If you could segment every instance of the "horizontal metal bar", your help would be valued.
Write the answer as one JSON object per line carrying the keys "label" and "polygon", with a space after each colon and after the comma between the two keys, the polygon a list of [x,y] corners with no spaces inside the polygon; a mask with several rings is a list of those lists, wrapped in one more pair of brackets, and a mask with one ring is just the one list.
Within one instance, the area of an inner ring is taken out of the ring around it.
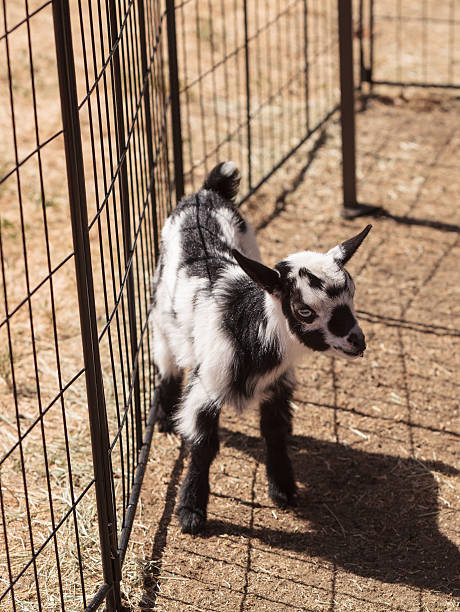
{"label": "horizontal metal bar", "polygon": [[392,80],[379,80],[373,79],[369,82],[373,85],[382,85],[404,87],[412,87],[429,88],[452,89],[460,89],[460,84],[457,85],[453,84],[426,83],[416,82],[390,81]]}
{"label": "horizontal metal bar", "polygon": [[446,18],[432,17],[427,17],[413,16],[409,15],[401,17],[396,15],[375,14],[375,19],[387,20],[387,21],[408,22],[417,22],[430,23],[450,25],[456,25],[460,24],[460,20]]}
{"label": "horizontal metal bar", "polygon": [[139,459],[135,474],[130,498],[127,507],[125,522],[121,533],[118,550],[121,566],[123,564],[134,520],[138,501],[149,455],[154,427],[155,417],[159,396],[158,388],[156,389],[153,398],[144,435],[143,443],[140,450]]}
{"label": "horizontal metal bar", "polygon": [[104,583],[99,589],[91,601],[85,609],[85,612],[92,612],[99,608],[104,601],[109,591],[111,590],[112,586]]}

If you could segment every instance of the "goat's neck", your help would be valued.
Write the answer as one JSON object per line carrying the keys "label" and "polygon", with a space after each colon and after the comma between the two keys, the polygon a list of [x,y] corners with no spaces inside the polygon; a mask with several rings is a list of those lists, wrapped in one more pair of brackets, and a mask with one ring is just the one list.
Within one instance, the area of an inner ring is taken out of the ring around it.
{"label": "goat's neck", "polygon": [[278,299],[265,292],[265,309],[267,317],[267,330],[266,328],[267,339],[273,342],[276,340],[280,347],[284,359],[292,363],[298,361],[304,351],[304,347],[301,345],[296,336],[291,333],[287,320],[283,313],[281,304]]}

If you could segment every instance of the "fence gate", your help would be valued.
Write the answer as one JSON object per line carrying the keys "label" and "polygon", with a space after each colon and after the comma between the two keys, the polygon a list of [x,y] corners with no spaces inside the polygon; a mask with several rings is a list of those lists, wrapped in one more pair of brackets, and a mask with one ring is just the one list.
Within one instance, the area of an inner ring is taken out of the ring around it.
{"label": "fence gate", "polygon": [[95,610],[104,600],[109,610],[120,609],[120,578],[153,431],[155,380],[148,329],[150,285],[158,252],[159,231],[175,199],[200,184],[207,169],[219,160],[234,159],[243,171],[242,202],[249,197],[341,107],[348,124],[346,204],[354,203],[353,103],[350,0],[341,0],[342,100],[339,76],[339,21],[336,1],[206,0],[3,0],[0,24],[0,276],[0,422],[0,607],[15,610]]}

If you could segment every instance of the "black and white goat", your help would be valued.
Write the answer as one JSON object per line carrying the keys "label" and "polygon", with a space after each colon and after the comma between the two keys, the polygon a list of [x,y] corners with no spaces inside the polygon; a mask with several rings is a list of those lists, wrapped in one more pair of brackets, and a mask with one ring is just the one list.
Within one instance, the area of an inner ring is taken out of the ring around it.
{"label": "black and white goat", "polygon": [[[163,226],[160,258],[154,278],[152,322],[154,359],[161,377],[157,418],[160,430],[168,431],[175,428],[191,446],[190,465],[181,489],[178,513],[183,532],[197,533],[204,527],[209,493],[209,468],[219,449],[218,428],[219,414],[224,404],[234,404],[240,411],[252,403],[260,404],[260,423],[267,450],[266,466],[270,497],[280,505],[294,503],[296,485],[287,449],[287,439],[291,431],[291,400],[295,382],[292,368],[307,349],[353,358],[362,356],[366,347],[364,335],[355,317],[353,304],[354,284],[344,265],[356,251],[370,230],[369,225],[359,234],[323,254],[305,251],[288,256],[272,269],[262,264],[253,228],[244,220],[233,204],[239,185],[239,172],[233,162],[224,162],[213,169],[197,194],[183,199]],[[186,386],[182,391],[183,371],[187,370]]]}

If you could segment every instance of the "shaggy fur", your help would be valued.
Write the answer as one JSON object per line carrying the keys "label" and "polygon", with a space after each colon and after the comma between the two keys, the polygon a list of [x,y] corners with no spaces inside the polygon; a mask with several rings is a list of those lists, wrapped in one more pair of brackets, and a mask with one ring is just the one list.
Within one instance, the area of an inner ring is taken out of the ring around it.
{"label": "shaggy fur", "polygon": [[[232,404],[241,411],[254,402],[260,405],[261,432],[266,441],[269,494],[279,504],[294,503],[296,485],[286,447],[292,420],[290,404],[295,383],[293,367],[307,349],[350,358],[361,356],[366,348],[364,336],[355,317],[353,304],[354,284],[344,265],[357,249],[369,231],[370,226],[353,238],[335,247],[325,254],[307,251],[290,255],[271,269],[262,264],[253,228],[242,217],[234,206],[239,184],[239,172],[233,162],[226,162],[214,168],[197,194],[183,199],[163,227],[160,259],[154,277],[152,323],[154,360],[161,376],[160,405],[157,415],[160,430],[167,431],[174,427],[191,446],[190,467],[181,489],[178,511],[183,532],[197,533],[204,527],[209,491],[209,468],[218,451],[218,420],[223,404]],[[188,372],[186,388],[180,393],[184,369]]]}

